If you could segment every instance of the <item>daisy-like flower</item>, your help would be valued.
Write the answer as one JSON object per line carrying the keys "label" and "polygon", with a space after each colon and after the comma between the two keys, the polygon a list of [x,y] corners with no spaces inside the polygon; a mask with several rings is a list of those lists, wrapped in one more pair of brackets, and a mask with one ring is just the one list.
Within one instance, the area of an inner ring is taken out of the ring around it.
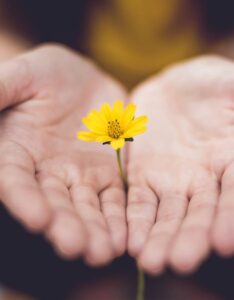
{"label": "daisy-like flower", "polygon": [[89,113],[87,117],[83,118],[83,122],[90,131],[80,131],[77,135],[78,139],[85,141],[91,141],[100,142],[104,144],[110,144],[116,150],[121,149],[124,145],[126,141],[133,141],[133,137],[140,134],[144,133],[146,130],[146,125],[148,118],[145,116],[135,117],[136,106],[132,103],[128,104],[125,109],[121,101],[117,100],[112,107],[107,103],[105,103],[101,106],[101,110],[99,111],[94,110]]}
{"label": "daisy-like flower", "polygon": [[[148,120],[147,116],[142,116],[135,118],[136,106],[132,103],[128,104],[125,109],[121,101],[117,100],[112,107],[107,103],[105,103],[101,106],[101,110],[99,111],[94,110],[89,113],[87,117],[83,118],[83,122],[90,131],[81,131],[77,133],[78,139],[85,141],[91,141],[100,142],[104,144],[109,144],[116,150],[118,167],[119,167],[119,172],[126,190],[127,192],[128,184],[126,175],[124,172],[120,152],[126,141],[133,141],[133,137],[140,134],[144,133],[146,130],[146,124]],[[138,281],[137,300],[144,300],[144,274],[142,270],[138,268]]]}

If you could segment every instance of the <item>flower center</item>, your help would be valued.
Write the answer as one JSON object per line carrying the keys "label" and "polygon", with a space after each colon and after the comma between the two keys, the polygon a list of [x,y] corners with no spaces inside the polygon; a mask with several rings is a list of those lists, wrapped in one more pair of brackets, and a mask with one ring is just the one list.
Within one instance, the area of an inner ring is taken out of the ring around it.
{"label": "flower center", "polygon": [[113,121],[109,121],[108,124],[108,135],[113,138],[116,139],[118,139],[123,133],[122,129],[121,128],[118,120],[117,119]]}

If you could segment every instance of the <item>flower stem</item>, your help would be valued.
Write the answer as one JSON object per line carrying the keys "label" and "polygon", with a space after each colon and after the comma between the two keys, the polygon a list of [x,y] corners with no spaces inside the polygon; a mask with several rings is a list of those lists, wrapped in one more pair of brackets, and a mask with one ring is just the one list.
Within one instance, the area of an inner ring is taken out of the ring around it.
{"label": "flower stem", "polygon": [[138,278],[137,293],[137,300],[144,300],[144,296],[145,284],[145,279],[143,271],[138,267],[137,266],[138,274]]}
{"label": "flower stem", "polygon": [[[144,300],[144,296],[145,284],[144,272],[138,267],[137,266],[138,274],[137,292],[137,300]],[[117,159],[119,170],[120,175],[124,185],[125,190],[127,191],[128,189],[128,184],[127,177],[124,172],[122,164],[121,156],[121,152],[120,149],[116,149]]]}
{"label": "flower stem", "polygon": [[127,191],[128,185],[127,178],[125,174],[123,169],[121,157],[121,153],[120,149],[118,149],[116,150],[117,158],[117,159],[119,170],[120,175],[124,185],[125,190]]}

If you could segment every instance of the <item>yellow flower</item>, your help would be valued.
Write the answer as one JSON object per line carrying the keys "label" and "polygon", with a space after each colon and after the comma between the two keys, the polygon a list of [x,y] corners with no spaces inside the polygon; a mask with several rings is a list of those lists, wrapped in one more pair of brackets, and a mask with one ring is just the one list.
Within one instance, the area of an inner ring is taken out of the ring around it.
{"label": "yellow flower", "polygon": [[133,137],[146,131],[147,116],[142,116],[135,118],[135,114],[136,106],[132,103],[128,104],[125,109],[121,101],[118,100],[114,103],[113,108],[107,103],[104,103],[101,107],[100,111],[95,110],[89,113],[87,117],[83,118],[83,122],[90,131],[88,132],[84,131],[78,132],[77,136],[79,140],[88,141],[92,141],[101,142],[104,144],[110,144],[116,150],[117,150],[123,147],[126,141],[133,141]]}

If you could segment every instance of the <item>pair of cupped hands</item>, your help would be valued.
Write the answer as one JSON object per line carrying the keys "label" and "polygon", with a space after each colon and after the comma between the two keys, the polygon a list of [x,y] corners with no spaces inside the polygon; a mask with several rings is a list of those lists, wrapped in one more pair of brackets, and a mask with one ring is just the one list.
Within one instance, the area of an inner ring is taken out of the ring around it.
{"label": "pair of cupped hands", "polygon": [[[153,274],[160,273],[168,265],[180,272],[194,271],[213,249],[224,256],[232,255],[234,251],[234,63],[217,56],[204,56],[171,67],[137,87],[129,96],[121,85],[96,67],[91,61],[60,45],[45,45],[0,65],[0,199],[12,215],[30,230],[43,233],[57,251],[63,256],[69,258],[83,257],[88,264],[95,266],[105,264],[127,251],[135,258],[142,269]],[[114,151],[107,145],[81,142],[76,139],[76,132],[83,128],[82,119],[90,110],[99,108],[103,102],[113,103],[117,99],[136,103],[138,115],[147,115],[149,119],[147,132],[125,146],[123,156],[129,187],[126,195],[119,175]]]}

